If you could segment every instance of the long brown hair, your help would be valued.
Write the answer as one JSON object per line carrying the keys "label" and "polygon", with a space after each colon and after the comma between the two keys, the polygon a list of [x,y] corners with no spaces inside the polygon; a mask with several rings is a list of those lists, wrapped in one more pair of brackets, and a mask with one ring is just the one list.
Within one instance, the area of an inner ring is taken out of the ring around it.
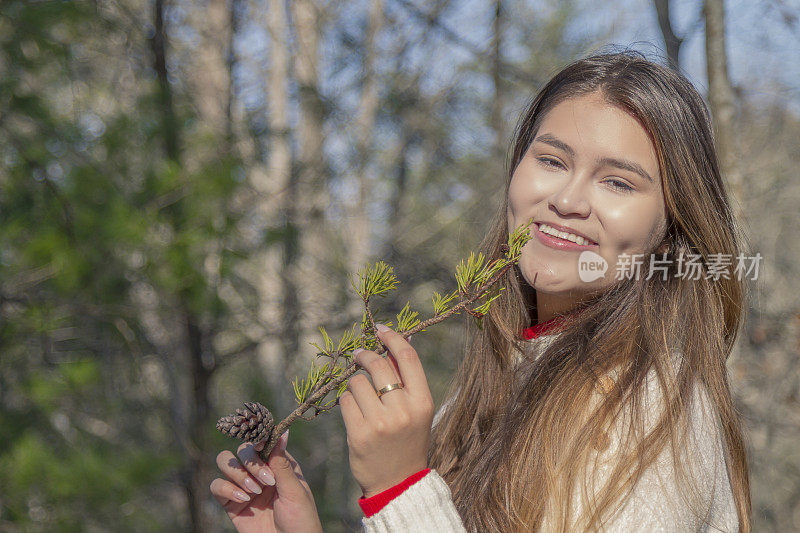
{"label": "long brown hair", "polygon": [[[624,278],[583,304],[578,314],[538,357],[515,366],[512,359],[527,350],[519,333],[535,318],[535,294],[516,268],[504,278],[502,296],[494,301],[479,330],[471,326],[467,350],[447,393],[447,406],[433,430],[428,463],[449,483],[456,506],[469,531],[534,531],[549,523],[561,531],[598,530],[620,506],[637,480],[667,446],[671,446],[673,464],[687,490],[692,481],[679,457],[697,382],[702,383],[721,424],[727,466],[741,531],[749,533],[751,510],[747,459],[740,419],[732,400],[725,365],[739,331],[745,287],[739,276],[705,276],[711,254],[739,255],[740,237],[719,168],[709,112],[698,91],[681,75],[633,51],[591,55],[567,65],[532,99],[517,125],[506,178],[504,198],[479,249],[490,259],[498,258],[508,237],[507,206],[510,179],[547,112],[564,99],[596,92],[635,118],[649,134],[658,156],[668,223],[665,240],[671,260],[666,280],[660,275]],[[605,486],[589,499],[584,480],[596,444],[622,414],[629,413],[630,423]],[[646,377],[654,371],[665,405],[650,432],[643,434]],[[700,254],[704,268],[699,279],[688,279],[677,272],[679,258]],[[599,399],[595,388],[598,377],[613,371],[619,376],[612,392]],[[584,498],[581,516],[575,517],[572,496],[577,486]],[[709,510],[692,507],[702,516]]]}

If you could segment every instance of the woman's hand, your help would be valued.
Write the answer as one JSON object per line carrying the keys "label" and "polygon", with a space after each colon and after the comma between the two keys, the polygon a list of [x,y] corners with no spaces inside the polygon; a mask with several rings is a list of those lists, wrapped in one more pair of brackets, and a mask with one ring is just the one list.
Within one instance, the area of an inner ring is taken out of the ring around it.
{"label": "woman's hand", "polygon": [[[245,443],[237,448],[238,459],[228,450],[222,451],[217,457],[217,465],[227,479],[218,478],[213,480],[210,487],[212,493],[226,511],[238,532],[245,533],[255,532],[264,533],[284,532],[288,533],[323,532],[311,491],[296,460],[286,451],[288,429],[271,452],[266,465],[256,453],[265,447],[263,442],[257,444]],[[274,478],[274,485],[269,485],[270,477]]]}
{"label": "woman's hand", "polygon": [[[362,489],[364,496],[368,498],[399,483],[411,475],[426,468],[431,426],[434,414],[434,405],[422,365],[416,351],[402,336],[382,324],[377,326],[379,338],[389,350],[388,357],[384,358],[372,351],[357,350],[353,358],[369,372],[374,387],[365,375],[357,374],[350,378],[347,391],[342,394],[339,401],[346,429],[351,471]],[[405,388],[392,390],[379,397],[375,391],[395,383],[402,383]]]}

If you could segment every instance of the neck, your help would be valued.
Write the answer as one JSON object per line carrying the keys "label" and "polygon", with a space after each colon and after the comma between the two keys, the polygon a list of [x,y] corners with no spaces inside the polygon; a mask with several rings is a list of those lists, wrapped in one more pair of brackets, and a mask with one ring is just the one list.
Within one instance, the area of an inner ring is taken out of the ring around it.
{"label": "neck", "polygon": [[536,304],[536,323],[539,324],[549,321],[556,317],[571,313],[579,308],[580,299],[568,292],[567,296],[545,293],[536,290],[535,294]]}

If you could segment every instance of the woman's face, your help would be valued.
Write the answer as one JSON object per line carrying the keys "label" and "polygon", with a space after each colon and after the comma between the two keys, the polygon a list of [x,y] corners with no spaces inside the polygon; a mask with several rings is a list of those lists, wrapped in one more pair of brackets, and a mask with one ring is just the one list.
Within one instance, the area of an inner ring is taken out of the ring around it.
{"label": "woman's face", "polygon": [[[621,254],[645,254],[642,275],[647,275],[651,251],[662,241],[666,231],[666,213],[656,152],[645,129],[630,115],[621,109],[606,103],[598,93],[564,100],[545,115],[530,147],[515,169],[510,183],[508,217],[509,231],[533,218],[532,239],[522,248],[519,267],[525,279],[536,291],[538,301],[544,296],[563,302],[553,307],[568,310],[582,299],[615,283]],[[590,241],[568,242],[541,232],[542,224],[559,226]],[[607,264],[604,275],[600,277],[603,261]]]}

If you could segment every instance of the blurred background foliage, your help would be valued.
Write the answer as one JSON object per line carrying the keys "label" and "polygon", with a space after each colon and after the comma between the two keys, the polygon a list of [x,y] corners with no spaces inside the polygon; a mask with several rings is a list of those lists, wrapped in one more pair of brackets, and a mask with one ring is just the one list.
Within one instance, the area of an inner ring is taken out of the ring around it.
{"label": "blurred background foliage", "polygon": [[[798,303],[798,93],[799,4],[776,0],[749,2],[642,0],[599,4],[586,1],[432,1],[186,0],[3,1],[0,5],[0,531],[195,531],[232,530],[208,489],[218,451],[237,445],[214,431],[214,421],[247,400],[259,400],[282,418],[292,407],[291,378],[306,373],[320,324],[337,337],[362,315],[347,276],[380,258],[394,267],[401,286],[378,305],[378,318],[390,319],[407,302],[427,317],[433,291],[453,290],[455,264],[477,245],[503,189],[505,156],[518,114],[529,97],[567,61],[609,45],[629,46],[683,71],[709,98],[718,131],[721,156],[753,248],[766,258],[759,279],[752,283],[746,327],[730,364],[732,385],[748,428],[756,531],[800,530],[799,390],[800,310]],[[337,410],[312,422],[293,425],[289,444],[315,494],[326,532],[359,530],[358,488],[350,476],[343,424]],[[438,403],[464,348],[464,321],[455,320],[414,339]]]}

